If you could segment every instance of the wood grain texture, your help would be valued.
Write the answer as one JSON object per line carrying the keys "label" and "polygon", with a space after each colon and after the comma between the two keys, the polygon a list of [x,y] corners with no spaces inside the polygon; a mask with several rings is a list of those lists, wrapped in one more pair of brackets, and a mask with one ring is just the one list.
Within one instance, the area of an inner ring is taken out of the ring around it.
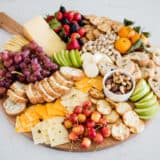
{"label": "wood grain texture", "polygon": [[[118,141],[112,138],[113,137],[105,138],[104,143],[100,144],[93,143],[90,148],[86,149],[82,149],[80,146],[80,143],[69,143],[61,145],[59,145],[55,147],[51,147],[48,145],[44,145],[42,146],[48,147],[53,149],[64,150],[62,151],[77,152],[86,152],[102,150],[124,142],[127,140],[136,136],[135,134],[131,134],[129,138],[124,141]],[[7,115],[4,109],[2,104],[2,100],[0,100],[0,104],[1,110],[5,115],[9,121],[13,126],[15,126],[15,122],[16,120],[15,116],[11,116]],[[22,133],[30,139],[32,140],[32,134],[30,133]]]}
{"label": "wood grain texture", "polygon": [[5,13],[4,12],[0,12],[0,28],[1,28],[8,32],[12,34],[19,34],[23,36],[24,36],[24,29],[22,25],[17,22]]}

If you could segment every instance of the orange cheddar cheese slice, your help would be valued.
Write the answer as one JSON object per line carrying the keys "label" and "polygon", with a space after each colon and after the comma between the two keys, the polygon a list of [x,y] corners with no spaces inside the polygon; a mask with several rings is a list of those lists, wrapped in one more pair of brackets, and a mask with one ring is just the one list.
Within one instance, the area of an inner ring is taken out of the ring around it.
{"label": "orange cheddar cheese slice", "polygon": [[19,116],[17,116],[16,121],[16,123],[15,128],[16,132],[30,132],[32,128],[33,127],[42,120],[43,120],[55,117],[56,116],[62,116],[62,117],[66,116],[67,112],[67,111],[63,105],[61,103],[59,98],[56,102],[52,103],[41,104],[33,105],[26,109],[24,113]]}
{"label": "orange cheddar cheese slice", "polygon": [[25,116],[27,115],[23,114],[19,116],[16,118],[16,123],[15,128],[16,132],[30,132],[33,126],[34,127],[37,123],[41,122],[37,119],[33,121],[31,121]]}
{"label": "orange cheddar cheese slice", "polygon": [[103,77],[99,76],[95,78],[91,78],[85,77],[79,81],[75,83],[76,88],[82,91],[83,92],[88,92],[90,88],[91,89],[93,87],[99,90],[102,90],[103,86],[102,85],[102,78]]}
{"label": "orange cheddar cheese slice", "polygon": [[49,116],[47,111],[46,106],[45,106],[41,104],[37,104],[39,105],[35,105],[35,110],[37,114],[38,114],[40,119],[44,120],[50,118],[50,116]]}

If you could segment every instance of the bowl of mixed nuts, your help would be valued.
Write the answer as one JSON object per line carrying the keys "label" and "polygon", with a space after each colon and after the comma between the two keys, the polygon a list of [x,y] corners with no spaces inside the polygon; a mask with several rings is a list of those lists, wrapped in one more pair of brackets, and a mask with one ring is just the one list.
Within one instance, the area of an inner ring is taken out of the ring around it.
{"label": "bowl of mixed nuts", "polygon": [[109,72],[104,76],[103,81],[103,86],[104,92],[106,96],[107,97],[113,100],[113,101],[120,102],[128,100],[132,93],[133,93],[135,86],[135,80],[132,75],[128,72],[122,69],[116,69],[116,70]]}

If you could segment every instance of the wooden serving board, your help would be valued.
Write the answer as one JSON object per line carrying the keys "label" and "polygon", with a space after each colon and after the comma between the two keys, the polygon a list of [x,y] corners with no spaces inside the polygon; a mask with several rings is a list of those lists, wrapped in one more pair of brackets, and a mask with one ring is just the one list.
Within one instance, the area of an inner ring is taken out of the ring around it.
{"label": "wooden serving board", "polygon": [[[77,143],[69,143],[61,145],[59,145],[55,147],[51,147],[48,145],[44,145],[42,146],[48,147],[54,149],[56,149],[65,151],[76,152],[84,152],[95,151],[102,150],[106,148],[113,147],[111,146],[117,145],[126,141],[126,140],[121,142],[116,140],[111,137],[107,138],[106,138],[102,144],[99,144],[93,143],[90,148],[86,149],[82,149],[80,146],[80,143],[76,142]],[[11,116],[6,113],[4,109],[2,104],[3,100],[0,100],[0,106],[1,110],[7,118],[10,123],[14,126],[15,126],[16,117],[15,116]],[[25,136],[32,140],[32,134],[30,133],[24,133]],[[135,134],[132,134],[127,140],[136,136]]]}
{"label": "wooden serving board", "polygon": [[4,12],[0,12],[0,28],[1,28],[8,32],[12,34],[19,34],[23,36],[24,36],[24,29],[22,25],[17,22],[5,13]]}
{"label": "wooden serving board", "polygon": [[[42,146],[49,147],[55,149],[67,151],[76,152],[83,152],[96,151],[111,147],[118,144],[122,143],[121,141],[117,141],[114,139],[110,137],[108,138],[106,138],[102,144],[97,144],[93,143],[90,148],[86,149],[82,149],[80,146],[80,143],[69,143],[57,146],[53,148],[48,145],[44,145]],[[0,28],[1,28],[8,32],[12,34],[19,34],[23,36],[24,36],[24,30],[23,26],[10,17],[6,14],[2,12],[0,12]],[[13,126],[15,126],[15,122],[16,118],[15,116],[11,116],[7,115],[4,109],[3,108],[2,104],[3,100],[0,100],[0,107],[2,111],[5,115],[9,121]],[[32,140],[32,136],[31,133],[25,133],[23,134]],[[135,136],[135,134],[132,134],[127,140]]]}

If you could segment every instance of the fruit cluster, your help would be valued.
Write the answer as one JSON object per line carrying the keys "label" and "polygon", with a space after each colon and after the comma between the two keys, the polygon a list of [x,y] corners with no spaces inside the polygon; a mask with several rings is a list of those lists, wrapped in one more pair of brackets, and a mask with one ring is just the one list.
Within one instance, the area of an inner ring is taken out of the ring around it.
{"label": "fruit cluster", "polygon": [[141,28],[140,26],[132,27],[130,26],[134,24],[134,22],[130,21],[125,19],[124,21],[124,25],[118,32],[119,39],[117,39],[115,43],[115,47],[120,53],[124,54],[132,52],[136,50],[143,49],[145,48],[145,45],[148,45],[148,39],[147,39],[149,35],[149,33],[147,32],[143,32],[142,33]]}
{"label": "fruit cluster", "polygon": [[0,95],[3,95],[12,83],[17,80],[24,83],[28,83],[37,81],[44,79],[44,78],[50,76],[53,71],[57,70],[58,66],[54,63],[52,62],[50,58],[46,56],[41,47],[39,47],[36,43],[32,42],[27,46],[24,46],[21,51],[20,53],[12,52],[1,52],[0,55],[0,66],[1,64],[0,73]]}
{"label": "fruit cluster", "polygon": [[67,66],[78,67],[78,68],[82,66],[82,62],[80,52],[77,50],[69,50],[71,51],[67,50],[63,50],[58,53],[53,54],[53,61],[60,65],[61,66]]}
{"label": "fruit cluster", "polygon": [[45,18],[45,19],[52,29],[60,36],[63,41],[67,43],[67,49],[76,49],[80,50],[83,44],[82,38],[85,34],[86,32],[84,28],[83,27],[85,23],[84,24],[84,19],[82,15],[80,13],[71,11],[66,11],[65,7],[61,6],[58,12],[55,13],[55,15],[50,15]]}
{"label": "fruit cluster", "polygon": [[135,102],[135,110],[137,114],[138,114],[141,119],[145,119],[145,120],[153,118],[157,112],[159,107],[159,104],[156,96],[151,90],[150,92],[150,87],[144,79],[143,79],[141,80],[140,80],[136,87],[136,88],[130,99],[131,99],[131,101]]}
{"label": "fruit cluster", "polygon": [[86,149],[89,148],[92,142],[92,141],[97,143],[99,144],[103,142],[104,140],[104,138],[109,137],[111,133],[109,127],[108,129],[106,118],[104,118],[102,114],[96,110],[95,110],[93,105],[91,101],[85,101],[82,106],[76,106],[72,114],[69,115],[64,121],[64,126],[70,131],[69,138],[70,140],[75,142],[79,140],[81,140],[81,147]]}

